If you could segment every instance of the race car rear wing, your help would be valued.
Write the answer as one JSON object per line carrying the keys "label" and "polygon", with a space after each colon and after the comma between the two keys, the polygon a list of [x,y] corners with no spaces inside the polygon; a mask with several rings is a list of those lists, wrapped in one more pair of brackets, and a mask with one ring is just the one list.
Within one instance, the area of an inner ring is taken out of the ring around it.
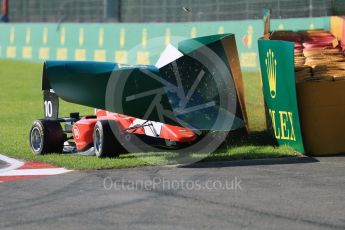
{"label": "race car rear wing", "polygon": [[43,91],[44,109],[44,118],[47,119],[58,119],[59,105],[59,99],[52,89],[50,90],[45,90]]}
{"label": "race car rear wing", "polygon": [[47,81],[46,72],[46,64],[44,64],[43,69],[42,84],[43,96],[44,116],[45,119],[58,119],[59,107],[59,98],[51,87],[48,80]]}

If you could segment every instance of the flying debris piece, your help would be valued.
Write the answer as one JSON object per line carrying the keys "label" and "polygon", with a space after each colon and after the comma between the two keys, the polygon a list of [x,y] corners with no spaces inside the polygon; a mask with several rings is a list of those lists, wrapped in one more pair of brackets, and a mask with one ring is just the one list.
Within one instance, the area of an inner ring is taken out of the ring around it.
{"label": "flying debris piece", "polygon": [[190,13],[191,11],[189,8],[185,7],[182,8],[182,9],[187,12]]}

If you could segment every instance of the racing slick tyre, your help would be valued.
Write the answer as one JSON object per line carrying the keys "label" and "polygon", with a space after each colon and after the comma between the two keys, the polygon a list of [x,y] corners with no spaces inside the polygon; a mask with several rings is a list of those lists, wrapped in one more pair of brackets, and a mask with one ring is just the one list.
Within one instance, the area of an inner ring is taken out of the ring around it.
{"label": "racing slick tyre", "polygon": [[38,154],[38,155],[42,154],[51,153],[62,153],[63,151],[64,143],[67,139],[65,134],[59,122],[54,120],[46,120],[43,119],[39,120],[35,120],[31,128],[29,138],[31,148],[34,154]]}
{"label": "racing slick tyre", "polygon": [[[96,122],[96,124],[94,128],[93,136],[94,146],[96,156],[100,158],[109,157],[116,157],[118,156],[122,153],[126,153],[127,151],[126,150],[121,144],[116,137],[117,136],[121,135],[120,130],[116,121],[108,120],[101,120]],[[116,136],[114,132],[118,133],[116,134]]]}

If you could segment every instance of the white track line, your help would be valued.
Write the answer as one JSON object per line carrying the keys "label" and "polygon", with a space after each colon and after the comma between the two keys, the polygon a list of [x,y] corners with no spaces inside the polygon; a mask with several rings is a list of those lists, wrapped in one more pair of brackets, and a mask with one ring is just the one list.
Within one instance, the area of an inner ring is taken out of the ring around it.
{"label": "white track line", "polygon": [[66,173],[71,171],[73,170],[69,170],[62,168],[47,168],[45,169],[25,169],[13,170],[6,172],[4,172],[0,173],[0,176],[34,176],[41,175],[45,176],[52,175],[56,175]]}
{"label": "white track line", "polygon": [[4,155],[0,154],[0,160],[5,162],[9,164],[9,166],[5,168],[0,169],[0,174],[4,172],[11,171],[9,170],[14,170],[24,165],[24,162],[8,157]]}

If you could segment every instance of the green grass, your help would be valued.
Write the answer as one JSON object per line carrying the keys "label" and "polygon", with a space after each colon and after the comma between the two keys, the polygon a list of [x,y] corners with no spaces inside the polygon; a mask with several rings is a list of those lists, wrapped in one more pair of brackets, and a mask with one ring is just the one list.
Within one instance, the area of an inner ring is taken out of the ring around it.
{"label": "green grass", "polygon": [[[29,161],[38,161],[50,163],[72,169],[98,169],[115,168],[134,167],[152,165],[175,164],[178,157],[178,153],[145,153],[125,154],[118,158],[108,159],[99,159],[95,157],[89,157],[74,155],[68,155],[54,154],[42,156],[33,155],[29,147],[28,137],[28,133],[32,123],[35,119],[43,117],[42,93],[40,89],[41,85],[41,74],[42,64],[13,61],[0,61],[0,152],[9,156]],[[205,154],[192,154],[192,158],[196,160],[209,161],[251,159],[295,156],[299,156],[300,154],[287,147],[276,147],[273,140],[265,131],[265,121],[260,79],[259,72],[244,72],[244,79],[247,110],[251,132],[246,138],[240,135],[232,135],[224,145],[214,153],[208,156]],[[78,111],[82,114],[92,114],[94,109],[63,102],[60,103],[60,114],[65,117],[71,112]]]}

